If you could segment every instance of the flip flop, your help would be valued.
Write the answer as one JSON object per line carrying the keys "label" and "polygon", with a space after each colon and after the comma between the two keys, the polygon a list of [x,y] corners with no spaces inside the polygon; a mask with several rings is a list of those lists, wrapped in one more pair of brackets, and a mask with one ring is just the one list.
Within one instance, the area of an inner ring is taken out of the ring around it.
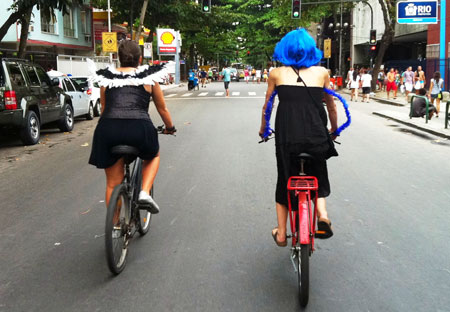
{"label": "flip flop", "polygon": [[272,236],[276,244],[280,247],[286,247],[287,245],[287,239],[283,242],[278,241],[277,238],[278,228],[274,228],[272,231]]}
{"label": "flip flop", "polygon": [[322,239],[327,239],[333,236],[333,232],[331,226],[331,222],[327,219],[323,218],[319,218],[318,223],[318,228],[315,233],[315,238]]}

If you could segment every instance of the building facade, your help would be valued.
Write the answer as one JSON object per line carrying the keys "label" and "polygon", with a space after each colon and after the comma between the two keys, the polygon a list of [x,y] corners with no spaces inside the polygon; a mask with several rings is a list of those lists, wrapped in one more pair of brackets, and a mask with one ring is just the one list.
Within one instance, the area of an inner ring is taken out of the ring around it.
{"label": "building facade", "polygon": [[[51,61],[56,61],[56,55],[60,54],[88,56],[94,54],[93,31],[93,15],[89,0],[84,0],[81,6],[76,5],[70,8],[68,14],[63,15],[61,11],[55,9],[55,18],[49,21],[42,17],[39,10],[35,7],[31,18],[27,43],[27,56],[39,63]],[[19,49],[21,27],[18,23],[11,26],[0,44],[0,50],[4,53],[14,55],[14,51]],[[11,12],[7,10],[12,4],[13,0],[2,0],[0,3],[0,21],[5,21],[9,16]]]}

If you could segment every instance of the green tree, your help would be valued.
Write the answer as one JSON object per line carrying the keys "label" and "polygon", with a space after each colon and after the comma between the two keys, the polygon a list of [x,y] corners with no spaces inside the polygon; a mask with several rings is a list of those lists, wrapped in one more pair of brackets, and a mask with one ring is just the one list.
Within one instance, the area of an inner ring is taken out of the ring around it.
{"label": "green tree", "polygon": [[395,32],[395,7],[396,3],[392,0],[378,0],[382,9],[385,30],[380,41],[378,53],[375,60],[374,67],[372,74],[372,89],[375,90],[377,78],[385,53],[388,48],[392,42],[394,38]]}

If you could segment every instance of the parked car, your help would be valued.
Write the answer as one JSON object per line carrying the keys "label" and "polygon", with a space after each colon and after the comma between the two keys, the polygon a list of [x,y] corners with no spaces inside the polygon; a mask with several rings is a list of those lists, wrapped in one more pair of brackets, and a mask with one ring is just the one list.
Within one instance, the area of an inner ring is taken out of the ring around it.
{"label": "parked car", "polygon": [[100,94],[100,89],[97,83],[90,81],[88,76],[77,76],[75,77],[71,77],[72,81],[74,81],[81,87],[85,89],[85,93],[90,96],[90,104],[93,105],[94,113],[96,117],[100,116],[101,111]]}
{"label": "parked car", "polygon": [[239,78],[240,80],[238,72],[236,68],[230,68],[231,74],[231,78],[232,82],[233,80],[237,82],[239,82]]}
{"label": "parked car", "polygon": [[59,87],[64,90],[65,93],[70,96],[72,102],[74,117],[84,117],[88,120],[92,120],[94,117],[94,106],[91,102],[90,97],[86,92],[84,92],[88,90],[79,85],[73,80],[67,76],[57,76],[55,77],[50,75],[53,79],[58,79],[59,83]]}
{"label": "parked car", "polygon": [[53,122],[57,122],[59,129],[64,132],[73,130],[73,108],[71,99],[58,86],[58,80],[51,80],[41,66],[22,59],[4,58],[0,58],[0,127],[5,128],[16,128],[20,130],[20,137],[24,144],[31,145],[38,143],[40,138],[40,131],[41,125]]}

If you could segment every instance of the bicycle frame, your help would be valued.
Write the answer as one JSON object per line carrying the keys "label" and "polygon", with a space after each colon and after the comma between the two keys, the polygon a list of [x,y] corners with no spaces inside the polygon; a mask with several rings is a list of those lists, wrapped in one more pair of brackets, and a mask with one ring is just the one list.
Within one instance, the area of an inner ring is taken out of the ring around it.
{"label": "bicycle frame", "polygon": [[[297,243],[302,244],[311,244],[311,252],[314,251],[314,238],[317,213],[316,209],[318,184],[317,178],[313,176],[293,176],[289,178],[287,187],[288,193],[288,201],[289,217],[292,235],[292,246],[295,247]],[[293,191],[294,196],[298,198],[298,210],[296,211],[292,210],[291,195]],[[311,197],[311,191],[316,191],[313,200]],[[314,209],[312,206],[312,199],[314,204]]]}

